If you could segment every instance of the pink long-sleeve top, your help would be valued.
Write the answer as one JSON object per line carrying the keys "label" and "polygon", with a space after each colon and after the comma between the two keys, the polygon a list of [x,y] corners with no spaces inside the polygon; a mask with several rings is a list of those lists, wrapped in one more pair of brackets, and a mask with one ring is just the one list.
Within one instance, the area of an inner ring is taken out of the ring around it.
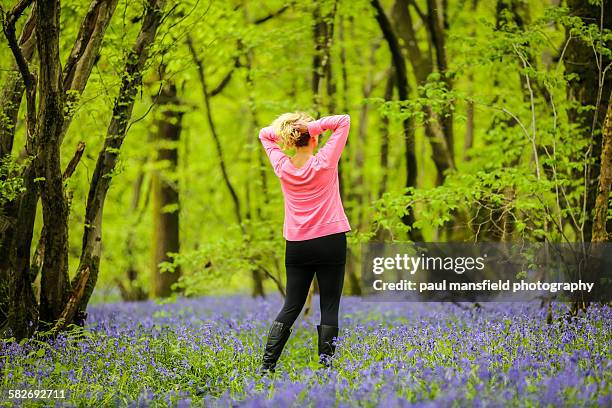
{"label": "pink long-sleeve top", "polygon": [[285,212],[283,234],[287,241],[301,241],[347,231],[351,229],[343,207],[339,191],[338,163],[349,133],[350,123],[350,115],[345,114],[323,117],[307,124],[310,136],[317,136],[327,130],[332,130],[332,134],[323,147],[300,168],[295,167],[288,156],[277,145],[278,137],[270,126],[261,129],[259,137],[269,158],[275,173],[279,177],[284,197],[284,208]]}

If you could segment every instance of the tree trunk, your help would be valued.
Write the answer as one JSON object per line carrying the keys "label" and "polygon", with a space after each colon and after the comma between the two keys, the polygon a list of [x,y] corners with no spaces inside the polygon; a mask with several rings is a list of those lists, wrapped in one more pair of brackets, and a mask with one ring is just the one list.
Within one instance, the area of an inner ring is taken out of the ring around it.
{"label": "tree trunk", "polygon": [[612,184],[612,96],[608,103],[608,109],[604,126],[602,140],[600,172],[598,180],[598,191],[594,208],[594,215],[592,237],[592,242],[605,242],[610,241],[612,237],[607,231],[609,204],[609,197]]}
{"label": "tree trunk", "polygon": [[[8,302],[7,325],[8,331],[2,333],[2,338],[13,337],[19,340],[31,336],[38,326],[38,306],[30,280],[30,252],[36,211],[37,197],[37,188],[34,182],[34,166],[27,166],[23,175],[25,192],[16,200],[9,204],[11,210],[15,215],[15,222],[9,229],[5,238],[7,246],[2,248],[0,259],[0,268],[8,277]],[[4,326],[4,322],[0,321],[0,327]]]}
{"label": "tree trunk", "polygon": [[469,150],[473,147],[474,141],[474,128],[475,108],[474,103],[471,99],[473,96],[472,86],[473,80],[473,75],[470,73],[468,76],[468,80],[470,83],[470,87],[468,93],[470,99],[466,103],[466,127],[464,139],[463,152],[463,161],[470,161]]}
{"label": "tree trunk", "polygon": [[[330,92],[334,92],[334,85],[331,81],[331,57],[330,52],[333,39],[334,22],[337,6],[337,0],[334,0],[331,10],[324,15],[322,15],[321,5],[316,5],[313,10],[314,28],[313,34],[315,42],[315,52],[313,57],[312,74],[312,88],[314,109],[319,117],[323,101],[323,93],[321,87],[322,80],[327,77],[326,82],[328,97]],[[331,113],[334,107],[333,101],[328,103]]]}
{"label": "tree trunk", "polygon": [[[0,332],[0,336],[4,338],[14,336],[18,339],[30,336],[36,327],[38,317],[37,304],[29,279],[29,260],[36,209],[37,190],[34,184],[34,165],[28,165],[22,175],[26,191],[10,202],[5,203],[0,209]],[[18,72],[8,74],[2,89],[0,103],[0,159],[11,154],[13,145],[19,108],[26,86],[18,65],[14,63],[12,68]],[[25,61],[29,62],[34,54],[36,42],[34,9],[33,8],[18,40],[14,39]],[[20,16],[15,16],[15,20]]]}
{"label": "tree trunk", "polygon": [[[263,157],[263,151],[258,147],[254,149],[249,149],[249,163],[258,167],[259,169],[258,173],[260,178],[260,188],[255,188],[256,193],[254,201],[255,215],[259,222],[264,219],[262,207],[267,206],[269,199],[266,176]],[[255,134],[260,127],[257,115],[254,90],[254,80],[252,68],[253,57],[253,49],[248,49],[245,53],[247,62],[246,67],[247,71],[246,76],[246,83],[247,87],[249,112],[251,117],[251,122],[250,130],[247,135],[247,145],[251,145],[257,142],[251,135]],[[252,269],[251,275],[253,284],[252,291],[252,297],[265,297],[265,292],[263,282],[266,275],[260,268]],[[248,177],[246,183],[246,191],[249,192],[252,185],[257,185],[257,183],[252,183],[252,179]],[[251,216],[250,205],[247,205],[247,219]],[[255,154],[257,163],[253,163],[253,158],[252,154]],[[261,201],[259,197],[264,198]]]}
{"label": "tree trunk", "polygon": [[[72,103],[76,103],[75,95],[79,95],[84,89],[99,51],[104,33],[117,4],[117,0],[93,0],[83,20],[79,34],[76,40],[71,55],[64,71],[64,92],[68,90],[77,91],[77,94],[71,93]],[[7,110],[3,110],[9,120],[8,129],[4,128],[1,135],[3,151],[5,147],[10,152],[15,129],[14,123],[18,112],[10,107],[18,108],[24,88],[23,80],[15,81],[16,77],[11,77],[9,81],[5,84],[3,105]],[[34,24],[34,11],[26,23],[19,42],[25,59],[29,61],[33,54],[35,35],[32,35]],[[34,263],[30,273],[32,283],[44,263],[45,245],[45,235],[48,228],[43,228],[37,247]],[[59,145],[70,124],[69,116],[64,118],[58,144]],[[1,242],[4,237],[0,237]]]}
{"label": "tree trunk", "polygon": [[[381,197],[387,189],[388,176],[389,168],[389,149],[390,143],[389,136],[389,118],[386,116],[381,116],[381,123],[379,129],[381,136],[380,164],[382,173],[378,194]],[[388,101],[393,99],[393,90],[395,86],[395,72],[390,69],[385,87],[384,100]]]}
{"label": "tree trunk", "polygon": [[36,130],[37,143],[36,176],[41,180],[40,189],[43,219],[45,227],[45,256],[41,271],[40,321],[50,325],[59,318],[71,289],[68,273],[68,207],[65,195],[60,159],[61,134],[64,118],[64,96],[60,65],[59,46],[59,35],[60,7],[59,0],[36,2],[36,23],[38,56],[40,61],[39,78],[39,106]]}
{"label": "tree trunk", "polygon": [[205,72],[205,68],[204,63],[195,50],[191,37],[188,35],[186,41],[194,62],[197,68],[199,78],[206,110],[206,118],[212,134],[219,161],[219,164],[225,185],[229,192],[232,199],[236,219],[242,231],[245,232],[242,217],[242,213],[240,200],[230,179],[223,153],[222,146],[213,118],[210,101],[210,94],[208,90]]}
{"label": "tree trunk", "polygon": [[[463,153],[462,155],[463,161],[470,161],[469,151],[472,147],[474,143],[474,130],[475,108],[473,100],[472,102],[473,94],[473,84],[474,80],[472,72],[468,72],[468,79],[469,86],[468,95],[468,99],[466,102],[466,129],[464,137]],[[470,0],[470,10],[473,14],[477,12],[478,0]],[[473,29],[470,33],[470,37],[473,38],[477,35]]]}
{"label": "tree trunk", "polygon": [[[11,154],[13,145],[17,122],[17,118],[25,87],[22,77],[15,62],[13,63],[2,88],[0,103],[0,144],[0,160],[6,155]],[[19,40],[19,44],[22,53],[26,61],[30,62],[34,54],[36,47],[35,24],[36,19],[33,8],[22,30]]]}
{"label": "tree trunk", "polygon": [[[357,131],[353,137],[356,144],[351,157],[352,160],[351,165],[353,169],[351,176],[351,189],[346,195],[348,207],[348,213],[351,224],[355,226],[357,230],[361,230],[364,217],[363,211],[359,211],[362,203],[367,200],[367,194],[364,175],[365,169],[365,153],[367,146],[367,133],[369,110],[369,105],[364,103],[360,107]],[[375,53],[381,44],[374,42],[370,48],[370,54],[368,58],[368,64],[372,67],[367,73],[363,86],[363,99],[370,98],[375,87],[374,69],[375,63]],[[350,144],[352,146],[354,142]]]}
{"label": "tree trunk", "polygon": [[[73,313],[65,307],[72,293],[68,273],[68,218],[69,208],[63,185],[65,177],[60,168],[60,146],[69,124],[66,115],[66,90],[83,91],[97,57],[104,33],[118,0],[93,0],[83,21],[63,76],[59,57],[60,1],[36,1],[30,20],[25,25],[21,41],[16,41],[14,34],[15,21],[32,1],[20,1],[8,16],[5,32],[21,75],[26,93],[26,119],[27,131],[25,155],[34,155],[31,164],[27,164],[23,175],[26,191],[16,200],[10,204],[12,214],[16,214],[14,227],[0,238],[0,251],[7,256],[0,266],[0,271],[9,268],[13,287],[10,314],[17,326],[26,320],[21,317],[24,304],[29,304],[29,316],[37,316],[36,301],[33,297],[31,283],[34,276],[30,273],[30,251],[38,192],[41,196],[43,219],[39,256],[41,273],[40,320],[49,325],[62,316],[68,316]],[[18,107],[22,91],[8,83],[5,88],[4,107],[8,107],[9,117],[11,107]],[[32,55],[33,37],[31,33],[34,25],[37,33],[35,41],[38,49],[40,71],[38,81],[29,70],[28,61]],[[10,152],[14,130],[14,119],[9,133],[2,131],[2,150]],[[10,328],[18,337],[31,334],[36,328],[36,320],[31,318],[27,328]],[[36,113],[37,84],[39,101]]]}
{"label": "tree trunk", "polygon": [[[127,280],[127,284],[123,279],[119,278],[115,279],[120,291],[123,301],[141,301],[147,299],[149,293],[144,290],[141,284],[138,280],[139,271],[134,260],[134,253],[137,239],[139,238],[136,228],[140,225],[147,209],[151,193],[151,180],[145,177],[144,167],[148,161],[148,157],[143,157],[138,165],[138,169],[137,176],[132,185],[132,197],[129,210],[130,214],[135,218],[130,224],[127,234],[125,245],[124,253],[128,263],[124,275]],[[147,139],[147,144],[149,146],[153,135],[149,131]],[[144,197],[144,201],[141,206],[142,197]]]}
{"label": "tree trunk", "polygon": [[[33,284],[41,270],[44,261],[45,245],[46,227],[43,225],[40,235],[40,237],[30,264],[30,280]],[[74,172],[84,152],[85,146],[84,142],[80,141],[77,145],[75,153],[73,157],[67,166],[62,176],[63,181],[66,181]],[[71,196],[67,197],[68,202],[68,206],[70,206],[70,202]]]}
{"label": "tree trunk", "polygon": [[174,176],[177,170],[178,160],[178,145],[180,138],[183,114],[180,110],[176,87],[173,82],[168,82],[162,89],[158,102],[163,110],[157,124],[156,136],[154,140],[157,146],[157,161],[164,163],[152,172],[153,241],[153,263],[152,268],[153,294],[157,297],[168,297],[173,293],[172,285],[177,282],[181,272],[178,267],[172,272],[162,272],[159,266],[161,262],[170,262],[169,253],[178,253],[180,245],[179,240],[179,213],[180,203],[178,186]]}
{"label": "tree trunk", "polygon": [[[408,96],[410,92],[410,87],[407,75],[406,66],[397,37],[393,31],[391,24],[382,7],[379,0],[371,0],[372,5],[376,11],[376,19],[387,43],[391,54],[395,74],[399,100],[402,101],[408,100]],[[405,149],[406,180],[405,187],[410,188],[416,187],[417,175],[417,164],[415,150],[415,131],[412,119],[408,118],[403,121]],[[412,228],[415,220],[414,215],[414,209],[408,208],[405,215],[401,218],[404,224],[411,227],[408,234],[411,240],[418,242],[423,240],[420,230]]]}
{"label": "tree trunk", "polygon": [[88,10],[80,26],[79,33],[63,70],[63,85],[65,91],[74,91],[67,94],[67,99],[66,103],[69,108],[61,131],[61,140],[64,137],[71,123],[74,110],[71,106],[78,103],[78,99],[84,90],[89,78],[94,65],[98,59],[100,50],[105,33],[116,8],[118,0],[92,0]]}
{"label": "tree trunk", "polygon": [[[440,12],[436,0],[427,0],[428,16],[428,23],[431,43],[435,51],[438,71],[441,74],[442,80],[446,85],[448,91],[452,91],[452,83],[448,73],[448,65],[446,51],[446,35],[443,26],[440,21]],[[454,141],[453,118],[453,111],[451,106],[442,109],[440,121],[450,157],[454,157]],[[442,14],[446,15],[446,9],[442,9]]]}
{"label": "tree trunk", "polygon": [[[343,202],[349,218],[359,219],[359,212],[354,204],[355,192],[363,190],[363,188],[353,182],[350,183],[350,189],[345,188],[345,175],[343,170],[347,162],[347,155],[343,155],[338,164],[339,192]],[[344,39],[344,27],[342,15],[340,17],[339,30],[338,30],[340,45],[340,65],[343,89],[342,112],[348,113],[349,109],[347,96],[348,90],[348,77],[346,65],[346,57]],[[361,290],[357,276],[357,263],[352,249],[349,245],[347,249],[347,262],[345,268],[345,278],[348,283],[348,294],[353,295],[359,295]],[[332,80],[331,69],[331,64],[328,64],[329,75],[327,80],[328,84],[329,106],[328,111],[334,113],[335,95],[336,87]],[[363,169],[351,161],[350,165],[361,175]],[[362,230],[359,220],[354,226],[353,230],[358,231]],[[357,155],[361,154],[361,149],[365,148],[359,141],[358,146],[361,146],[356,151]],[[347,140],[345,151],[349,150],[349,141]],[[362,109],[366,108],[364,103]]]}
{"label": "tree trunk", "polygon": [[[443,184],[446,170],[455,168],[454,157],[449,142],[452,138],[452,116],[448,124],[448,118],[441,118],[433,112],[430,106],[423,106],[424,119],[424,130],[432,149],[432,159],[436,167],[437,172],[436,185]],[[393,7],[393,14],[395,26],[398,35],[403,41],[403,48],[411,63],[418,85],[425,85],[428,77],[433,71],[433,63],[430,56],[424,56],[418,45],[418,40],[414,31],[412,17],[408,8],[409,0],[398,0]],[[446,128],[451,129],[451,133],[445,132]],[[442,60],[446,61],[445,53]],[[428,21],[428,26],[432,23]],[[437,36],[442,35],[438,32]],[[440,32],[441,28],[437,27]]]}
{"label": "tree trunk", "polygon": [[99,153],[89,190],[85,215],[83,239],[79,266],[77,274],[73,281],[78,282],[82,273],[88,268],[89,277],[81,298],[78,303],[79,305],[77,314],[84,314],[97,280],[99,268],[102,239],[102,218],[105,199],[112,179],[112,174],[115,168],[118,154],[127,132],[127,126],[131,116],[138,90],[142,82],[142,75],[145,64],[149,56],[149,48],[153,43],[162,20],[166,0],[148,0],[141,28],[135,43],[127,58],[120,89],[114,104],[112,116],[103,146]]}
{"label": "tree trunk", "polygon": [[[569,101],[577,102],[579,106],[569,109],[568,114],[570,122],[578,125],[576,132],[576,137],[591,141],[584,158],[585,163],[591,158],[595,158],[595,163],[587,165],[585,185],[586,189],[584,222],[580,228],[581,240],[586,242],[591,241],[593,229],[593,210],[595,206],[597,191],[597,177],[601,172],[599,159],[601,158],[602,136],[597,130],[602,128],[607,108],[607,102],[605,98],[612,92],[612,70],[608,69],[604,77],[603,69],[611,63],[610,57],[599,53],[595,55],[592,46],[586,42],[574,36],[570,41],[569,28],[566,28],[566,37],[569,41],[565,53],[564,62],[566,74],[575,74],[579,77],[569,82],[567,88],[567,96]],[[612,29],[612,14],[603,6],[610,1],[604,1],[601,6],[593,4],[587,0],[568,0],[567,5],[572,16],[580,17],[586,25],[595,24],[602,25],[604,29]],[[583,108],[584,106],[595,106],[595,111]]]}

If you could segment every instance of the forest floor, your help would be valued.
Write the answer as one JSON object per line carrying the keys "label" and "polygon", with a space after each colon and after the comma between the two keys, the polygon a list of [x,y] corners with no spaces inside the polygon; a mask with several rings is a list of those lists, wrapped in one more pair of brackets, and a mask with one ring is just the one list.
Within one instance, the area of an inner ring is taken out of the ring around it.
{"label": "forest floor", "polygon": [[[573,324],[560,320],[550,325],[545,323],[546,311],[535,304],[485,303],[480,310],[439,303],[372,303],[349,297],[343,298],[341,309],[341,333],[333,370],[318,370],[315,353],[317,314],[297,322],[274,376],[261,378],[256,374],[268,327],[281,305],[280,296],[258,299],[241,296],[184,299],[164,304],[153,302],[108,304],[91,307],[86,331],[66,333],[51,342],[0,343],[2,389],[44,389],[65,390],[65,399],[11,400],[0,398],[0,406],[207,406],[343,407],[398,406],[612,406],[612,307],[595,306]],[[554,304],[555,316],[562,315],[566,305]],[[195,396],[197,385],[207,390],[203,397]]]}

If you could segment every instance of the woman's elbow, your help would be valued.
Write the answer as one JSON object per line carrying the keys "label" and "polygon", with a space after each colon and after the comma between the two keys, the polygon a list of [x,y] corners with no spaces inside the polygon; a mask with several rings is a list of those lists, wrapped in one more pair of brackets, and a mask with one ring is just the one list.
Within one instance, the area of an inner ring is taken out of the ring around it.
{"label": "woman's elbow", "polygon": [[342,117],[340,121],[340,124],[346,127],[349,127],[350,125],[350,115],[348,114],[343,114],[341,115]]}

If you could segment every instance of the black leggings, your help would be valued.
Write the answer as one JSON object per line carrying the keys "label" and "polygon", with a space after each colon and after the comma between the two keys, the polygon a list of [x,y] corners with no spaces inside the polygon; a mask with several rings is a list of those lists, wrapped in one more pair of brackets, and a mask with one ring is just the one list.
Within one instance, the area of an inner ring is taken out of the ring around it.
{"label": "black leggings", "polygon": [[338,326],[338,313],[344,278],[344,271],[346,259],[346,236],[343,232],[303,241],[286,241],[285,261],[287,282],[286,287],[286,297],[283,307],[275,319],[291,327],[299,315],[305,303],[312,280],[316,273],[320,293],[321,325]]}

